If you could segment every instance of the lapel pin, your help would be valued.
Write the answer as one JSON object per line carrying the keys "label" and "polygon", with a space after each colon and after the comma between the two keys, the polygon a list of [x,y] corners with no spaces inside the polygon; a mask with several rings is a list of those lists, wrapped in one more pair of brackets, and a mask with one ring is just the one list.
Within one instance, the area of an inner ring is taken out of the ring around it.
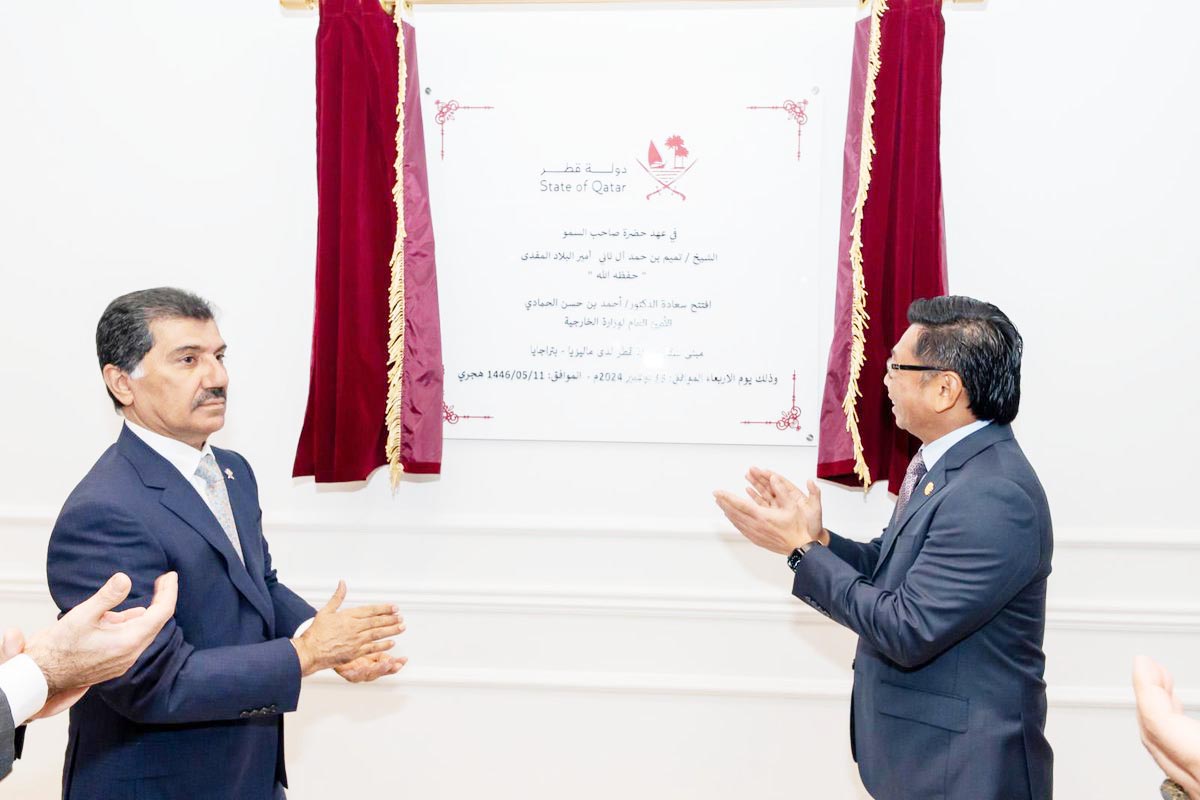
{"label": "lapel pin", "polygon": [[[229,467],[224,470],[225,475],[228,480],[234,480],[234,476],[232,471]],[[926,495],[930,492],[927,490]]]}
{"label": "lapel pin", "polygon": [[933,483],[929,481],[926,485],[924,489],[924,495],[928,497],[932,494],[935,488]]}

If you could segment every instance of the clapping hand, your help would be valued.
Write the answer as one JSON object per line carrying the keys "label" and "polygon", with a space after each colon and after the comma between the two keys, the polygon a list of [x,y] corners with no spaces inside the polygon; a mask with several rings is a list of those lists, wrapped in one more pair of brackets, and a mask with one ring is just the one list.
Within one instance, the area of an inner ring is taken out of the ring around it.
{"label": "clapping hand", "polygon": [[383,653],[375,653],[358,658],[341,666],[335,667],[335,671],[346,680],[352,683],[360,683],[373,681],[381,677],[398,673],[407,663],[407,657],[393,657]]}
{"label": "clapping hand", "polygon": [[749,499],[743,499],[729,492],[719,490],[713,493],[717,504],[737,530],[753,543],[775,553],[788,554],[797,548],[814,541],[824,544],[829,540],[823,528],[820,491],[814,481],[808,481],[806,492],[776,473],[753,466],[746,475],[749,486],[745,489]]}
{"label": "clapping hand", "polygon": [[149,607],[134,607],[118,612],[111,610],[127,598],[132,587],[130,579],[122,573],[114,574],[101,589],[66,614],[52,626],[38,633],[27,643],[21,631],[13,629],[6,632],[0,650],[2,662],[24,651],[42,671],[47,683],[48,700],[33,719],[52,716],[72,707],[93,685],[121,675],[127,671],[174,614],[178,587],[176,574],[172,572],[159,577],[155,584],[155,594]]}
{"label": "clapping hand", "polygon": [[357,681],[371,680],[396,671],[403,665],[403,660],[370,658],[392,648],[395,643],[388,638],[404,632],[405,626],[396,606],[387,604],[378,604],[341,609],[347,590],[345,582],[340,580],[338,586],[331,598],[315,617],[311,626],[300,636],[292,640],[300,659],[302,675],[306,676],[323,669],[334,668],[348,680]]}
{"label": "clapping hand", "polygon": [[1193,798],[1200,798],[1200,722],[1185,715],[1180,700],[1175,696],[1173,678],[1164,668],[1148,657],[1137,656],[1134,663],[1133,682],[1136,698],[1139,727],[1143,743],[1161,769]]}

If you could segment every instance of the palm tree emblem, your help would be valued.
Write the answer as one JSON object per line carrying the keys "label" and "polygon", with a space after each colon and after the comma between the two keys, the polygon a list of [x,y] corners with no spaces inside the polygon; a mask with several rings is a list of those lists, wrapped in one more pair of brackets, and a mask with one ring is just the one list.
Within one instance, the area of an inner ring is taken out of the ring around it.
{"label": "palm tree emblem", "polygon": [[674,165],[676,169],[681,169],[686,163],[689,152],[684,143],[683,138],[676,134],[667,138],[664,145],[674,151]]}

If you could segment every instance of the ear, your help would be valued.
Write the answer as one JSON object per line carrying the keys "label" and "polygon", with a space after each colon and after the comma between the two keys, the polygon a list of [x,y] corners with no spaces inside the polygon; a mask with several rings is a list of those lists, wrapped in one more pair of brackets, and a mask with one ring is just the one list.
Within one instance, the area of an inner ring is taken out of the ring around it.
{"label": "ear", "polygon": [[936,396],[934,400],[936,409],[939,413],[947,411],[955,407],[964,394],[964,387],[960,376],[953,372],[941,372],[936,380]]}
{"label": "ear", "polygon": [[106,364],[102,370],[103,378],[109,390],[123,406],[130,406],[133,402],[132,380],[129,374],[112,364]]}

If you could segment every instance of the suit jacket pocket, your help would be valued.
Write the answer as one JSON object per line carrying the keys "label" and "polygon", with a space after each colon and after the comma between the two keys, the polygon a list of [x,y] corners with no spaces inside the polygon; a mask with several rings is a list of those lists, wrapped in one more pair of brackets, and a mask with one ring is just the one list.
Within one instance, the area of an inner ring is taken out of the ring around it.
{"label": "suit jacket pocket", "polygon": [[877,711],[882,714],[923,723],[949,731],[962,733],[968,731],[969,699],[957,696],[904,687],[884,681],[878,685],[875,698]]}

